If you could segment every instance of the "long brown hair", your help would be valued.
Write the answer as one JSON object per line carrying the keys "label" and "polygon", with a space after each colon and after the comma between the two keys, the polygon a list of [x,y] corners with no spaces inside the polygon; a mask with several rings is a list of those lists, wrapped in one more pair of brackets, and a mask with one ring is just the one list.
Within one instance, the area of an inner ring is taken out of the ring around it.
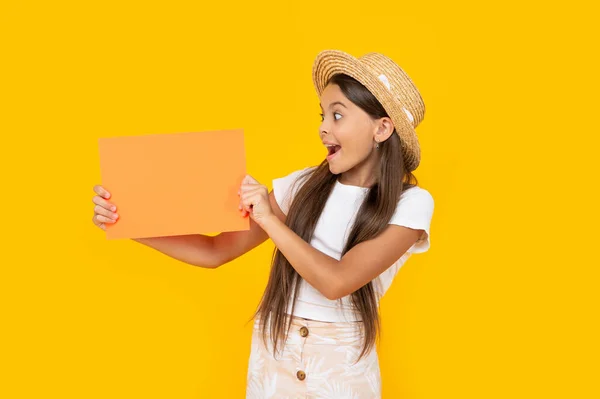
{"label": "long brown hair", "polygon": [[[416,177],[405,168],[399,136],[395,132],[384,142],[380,143],[380,162],[376,170],[375,183],[369,189],[358,213],[342,253],[342,256],[356,245],[379,235],[387,226],[396,209],[397,204],[403,191],[418,184]],[[264,343],[267,343],[267,328],[269,328],[274,352],[285,342],[292,322],[286,313],[290,301],[292,301],[292,315],[300,287],[300,276],[281,252],[275,247],[268,283],[260,303],[252,318],[260,314],[260,328]],[[310,243],[317,222],[337,179],[337,175],[331,174],[326,159],[321,164],[306,171],[297,181],[305,180],[293,198],[286,220],[286,225],[304,240]],[[372,349],[376,342],[380,328],[377,297],[372,281],[351,294],[351,301],[362,320],[361,326],[364,339],[363,349],[357,361]],[[353,78],[343,74],[336,74],[327,83],[336,84],[347,98],[375,119],[389,117],[380,103],[363,85]]]}

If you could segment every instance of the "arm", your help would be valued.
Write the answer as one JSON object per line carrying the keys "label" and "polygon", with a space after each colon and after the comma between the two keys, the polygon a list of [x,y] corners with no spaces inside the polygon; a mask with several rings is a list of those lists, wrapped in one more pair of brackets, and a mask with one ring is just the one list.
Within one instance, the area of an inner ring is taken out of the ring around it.
{"label": "arm", "polygon": [[[264,242],[268,237],[267,233],[251,218],[249,230],[243,231],[225,232],[213,237],[198,234],[174,236],[142,238],[133,239],[137,242],[152,248],[173,258],[192,265],[212,269],[216,268],[233,260],[249,251]],[[279,207],[272,192],[269,196],[270,204],[274,213],[283,224],[286,217]]]}
{"label": "arm", "polygon": [[307,281],[327,298],[333,300],[349,295],[369,282],[391,266],[418,240],[425,230],[411,228],[390,223],[379,236],[356,245],[339,260],[326,255],[306,242],[277,217],[274,207],[273,193],[269,194],[267,189],[248,174],[242,182],[241,197],[243,208],[264,230],[302,278]]}
{"label": "arm", "polygon": [[339,299],[357,290],[378,276],[402,256],[420,237],[423,231],[395,225],[390,225],[376,238],[363,242],[355,246],[342,257],[339,261],[315,249],[275,217],[268,217],[263,222],[263,227],[278,248],[300,275],[327,298],[331,300]]}

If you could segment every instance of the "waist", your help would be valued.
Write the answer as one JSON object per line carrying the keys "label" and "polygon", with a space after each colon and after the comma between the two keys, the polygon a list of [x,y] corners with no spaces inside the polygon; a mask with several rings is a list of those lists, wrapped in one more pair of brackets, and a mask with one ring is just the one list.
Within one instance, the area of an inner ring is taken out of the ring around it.
{"label": "waist", "polygon": [[352,322],[361,321],[361,317],[358,312],[354,311],[352,307],[345,304],[339,305],[338,303],[332,304],[328,304],[304,301],[298,298],[295,305],[293,313],[291,311],[291,303],[288,307],[287,311],[288,315],[296,316],[300,318],[326,322]]}
{"label": "waist", "polygon": [[[291,344],[320,345],[361,345],[363,334],[363,321],[357,321],[332,322],[308,319],[287,314],[286,317],[286,324],[290,322],[290,334],[286,343]],[[256,334],[259,329],[260,317],[257,317],[254,324],[254,330]],[[265,334],[270,337],[270,329],[268,327]]]}

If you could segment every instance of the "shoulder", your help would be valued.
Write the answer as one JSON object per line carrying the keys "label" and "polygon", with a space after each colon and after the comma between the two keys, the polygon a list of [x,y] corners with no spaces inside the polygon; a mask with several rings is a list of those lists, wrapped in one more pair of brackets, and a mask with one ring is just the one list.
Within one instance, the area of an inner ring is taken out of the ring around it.
{"label": "shoulder", "polygon": [[297,180],[300,178],[308,177],[317,167],[315,166],[309,166],[311,167],[306,167],[301,169],[295,170],[289,173],[278,178],[275,178],[274,181],[290,180]]}
{"label": "shoulder", "polygon": [[296,170],[288,174],[278,178],[273,179],[272,183],[273,189],[273,193],[278,204],[284,213],[287,214],[293,198],[303,183],[307,180],[317,167],[317,165]]}
{"label": "shoulder", "polygon": [[291,172],[286,175],[273,179],[273,189],[277,194],[283,191],[287,191],[289,188],[297,183],[305,182],[316,168],[315,166],[311,166],[296,170]]}
{"label": "shoulder", "polygon": [[430,245],[430,227],[434,209],[434,201],[433,197],[429,191],[416,185],[403,192],[397,206],[394,214],[389,223],[414,229],[423,230],[423,235],[415,245],[411,248],[411,252],[424,252],[428,250]]}
{"label": "shoulder", "polygon": [[433,208],[435,203],[434,199],[432,195],[428,190],[418,186],[414,186],[410,188],[405,190],[404,189],[396,208],[405,207],[432,208]]}

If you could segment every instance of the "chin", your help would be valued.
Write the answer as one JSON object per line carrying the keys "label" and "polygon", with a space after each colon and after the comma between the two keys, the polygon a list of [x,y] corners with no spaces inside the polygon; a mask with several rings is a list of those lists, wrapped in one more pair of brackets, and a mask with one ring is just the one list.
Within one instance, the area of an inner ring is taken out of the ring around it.
{"label": "chin", "polygon": [[339,173],[338,171],[337,173],[337,168],[333,165],[330,163],[328,163],[328,166],[331,173],[335,175]]}
{"label": "chin", "polygon": [[345,172],[347,170],[345,170],[339,166],[331,163],[329,163],[329,169],[332,174],[337,175],[338,175]]}

